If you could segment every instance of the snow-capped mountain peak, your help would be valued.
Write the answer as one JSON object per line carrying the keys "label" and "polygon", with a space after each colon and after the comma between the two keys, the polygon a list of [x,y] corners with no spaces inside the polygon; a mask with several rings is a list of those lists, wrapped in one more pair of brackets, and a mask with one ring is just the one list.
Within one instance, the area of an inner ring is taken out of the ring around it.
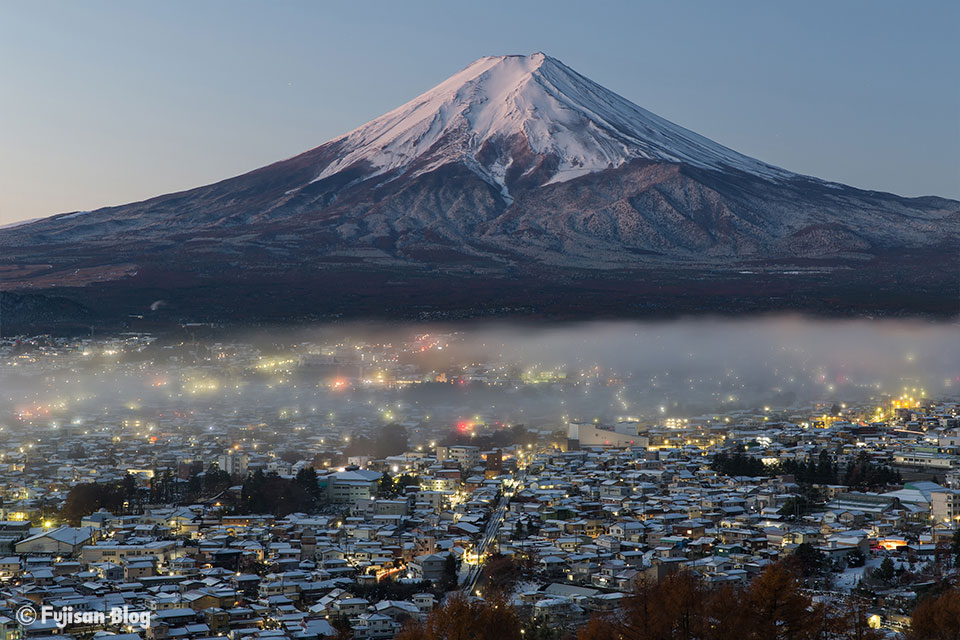
{"label": "snow-capped mountain peak", "polygon": [[733,151],[653,114],[584,77],[557,60],[539,53],[481,58],[426,93],[331,142],[341,144],[339,158],[325,167],[315,179],[324,179],[358,163],[367,163],[371,175],[423,173],[450,162],[462,162],[507,193],[508,172],[522,176],[536,171],[539,184],[565,181],[590,173],[616,167],[636,158],[680,162],[711,169],[737,169],[767,178],[785,178],[796,175]]}
{"label": "snow-capped mountain peak", "polygon": [[[956,289],[956,260],[946,266],[928,256],[950,256],[960,237],[960,202],[933,197],[906,198],[805,178],[749,158],[652,114],[544,55],[482,58],[423,95],[341,137],[290,158],[218,182],[125,205],[64,214],[0,230],[0,271],[3,287],[35,292],[52,286],[58,294],[32,314],[46,323],[51,314],[62,314],[73,328],[94,318],[144,316],[144,303],[164,297],[175,315],[151,309],[150,317],[261,319],[398,315],[445,318],[530,312],[538,317],[741,310],[826,309],[874,313],[899,312],[955,314],[955,305],[940,292]],[[83,304],[65,311],[60,291]]]}

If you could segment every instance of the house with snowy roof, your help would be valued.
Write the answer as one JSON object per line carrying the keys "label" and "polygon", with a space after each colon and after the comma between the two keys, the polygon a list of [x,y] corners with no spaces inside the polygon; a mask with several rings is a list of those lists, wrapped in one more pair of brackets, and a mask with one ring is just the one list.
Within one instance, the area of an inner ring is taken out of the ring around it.
{"label": "house with snowy roof", "polygon": [[17,554],[54,554],[64,556],[72,556],[77,554],[83,546],[92,542],[95,534],[92,527],[81,527],[77,528],[66,526],[62,526],[55,529],[38,533],[16,543],[15,548]]}

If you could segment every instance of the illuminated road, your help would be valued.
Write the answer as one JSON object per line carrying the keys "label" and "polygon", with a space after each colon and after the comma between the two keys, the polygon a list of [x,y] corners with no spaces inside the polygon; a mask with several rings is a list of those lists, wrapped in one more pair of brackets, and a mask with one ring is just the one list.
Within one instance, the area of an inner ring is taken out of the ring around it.
{"label": "illuminated road", "polygon": [[488,546],[496,537],[505,517],[511,496],[522,489],[525,477],[525,469],[521,469],[510,492],[504,492],[496,508],[491,515],[481,541],[477,546],[476,553],[478,564],[473,565],[462,563],[458,582],[461,586],[461,590],[467,594],[472,593],[482,572],[482,560],[485,556]]}

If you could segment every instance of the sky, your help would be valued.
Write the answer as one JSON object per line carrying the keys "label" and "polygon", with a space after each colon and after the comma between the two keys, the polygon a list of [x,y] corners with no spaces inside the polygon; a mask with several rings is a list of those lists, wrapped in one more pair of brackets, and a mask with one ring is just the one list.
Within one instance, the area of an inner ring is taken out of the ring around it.
{"label": "sky", "polygon": [[732,2],[593,2],[539,1],[435,2],[250,2],[239,0],[98,1],[0,0],[0,225],[53,214],[129,202],[230,177],[315,147],[413,98],[481,56],[542,51],[649,110],[748,155],[791,170],[857,186],[910,196],[933,195],[960,198],[960,3],[954,1]]}

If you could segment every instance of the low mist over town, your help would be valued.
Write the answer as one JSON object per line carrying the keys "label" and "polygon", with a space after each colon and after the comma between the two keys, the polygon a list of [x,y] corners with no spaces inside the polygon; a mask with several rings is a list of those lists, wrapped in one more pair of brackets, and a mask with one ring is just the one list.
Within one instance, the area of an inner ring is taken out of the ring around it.
{"label": "low mist over town", "polygon": [[[744,598],[764,598],[756,586],[789,570],[794,597],[811,604],[829,596],[832,606],[802,612],[807,622],[888,634],[905,629],[913,599],[952,578],[960,544],[960,423],[960,344],[948,339],[955,327],[902,321],[859,323],[774,318],[748,321],[696,320],[661,323],[398,325],[347,325],[235,333],[199,323],[157,335],[141,332],[101,337],[9,336],[0,341],[0,549],[10,634],[19,607],[72,606],[75,612],[104,612],[104,619],[50,619],[29,625],[30,637],[69,628],[83,636],[102,628],[154,639],[258,636],[387,638],[420,631],[439,620],[494,615],[498,602],[510,607],[506,625],[525,637],[562,638],[593,630],[612,633],[635,614],[637,583],[651,590],[645,597],[668,598],[682,588],[700,590],[705,603],[727,588]],[[110,610],[118,605],[149,616],[111,623]]]}

